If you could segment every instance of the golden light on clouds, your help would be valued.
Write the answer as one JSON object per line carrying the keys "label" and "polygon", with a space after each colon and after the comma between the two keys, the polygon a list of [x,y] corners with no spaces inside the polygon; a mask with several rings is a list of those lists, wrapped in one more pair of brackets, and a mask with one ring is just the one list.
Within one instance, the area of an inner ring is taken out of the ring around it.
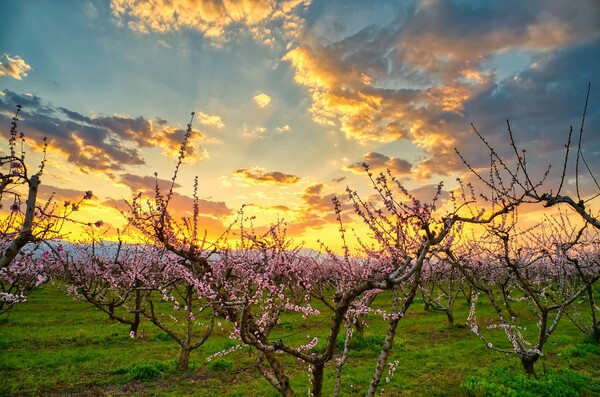
{"label": "golden light on clouds", "polygon": [[269,172],[262,168],[258,167],[249,168],[244,168],[233,171],[233,175],[253,184],[259,183],[282,184],[295,184],[301,180],[298,176],[291,174],[287,174],[277,171],[273,171]]}
{"label": "golden light on clouds", "polygon": [[268,107],[271,102],[271,97],[268,95],[262,92],[261,92],[256,95],[253,98],[254,103],[260,108],[264,108]]}
{"label": "golden light on clouds", "polygon": [[[519,142],[537,151],[528,166],[535,170],[564,155],[564,133],[581,118],[582,93],[595,70],[600,47],[599,8],[586,1],[547,1],[482,3],[431,1],[371,3],[367,1],[255,0],[109,0],[72,5],[67,2],[14,2],[15,18],[29,34],[6,36],[6,54],[0,56],[0,106],[1,132],[7,137],[16,104],[23,104],[20,126],[27,136],[30,158],[39,159],[44,136],[48,137],[46,186],[68,189],[79,185],[78,178],[101,187],[105,195],[99,206],[119,205],[135,188],[152,197],[156,171],[167,185],[177,162],[190,112],[196,112],[177,183],[175,214],[189,216],[194,177],[199,177],[207,226],[217,228],[246,204],[269,219],[282,212],[290,223],[290,231],[307,238],[317,230],[336,230],[331,201],[334,194],[343,195],[346,185],[366,193],[370,189],[361,164],[366,161],[374,173],[390,170],[413,189],[442,180],[450,184],[469,173],[454,152],[455,147],[471,154],[474,167],[489,167],[489,157],[477,144],[469,125],[473,121],[492,143],[506,143],[505,120],[510,119]],[[68,47],[55,38],[76,32],[85,45]],[[34,15],[48,14],[61,23],[40,26]],[[596,107],[591,105],[586,120],[592,129],[598,119]],[[600,151],[590,135],[589,153]],[[106,211],[106,225],[120,223],[107,218],[117,211]],[[593,88],[590,104],[599,101]]]}
{"label": "golden light on clouds", "polygon": [[201,124],[208,126],[210,126],[221,129],[225,127],[225,125],[220,116],[216,115],[210,115],[203,112],[196,112],[195,116],[197,121]]}
{"label": "golden light on clouds", "polygon": [[363,165],[364,163],[368,164],[371,172],[381,172],[385,173],[389,169],[396,177],[411,175],[412,164],[405,159],[390,157],[374,152],[368,152],[363,157],[363,161],[346,166],[342,169],[357,174],[364,174],[365,172]]}
{"label": "golden light on clouds", "polygon": [[199,31],[215,45],[220,45],[242,27],[254,37],[264,44],[273,45],[273,36],[275,32],[268,25],[276,21],[280,21],[281,28],[279,34],[285,37],[294,37],[301,22],[294,13],[295,8],[306,7],[311,3],[307,0],[289,0],[285,1],[263,0],[210,0],[206,1],[180,0],[158,0],[150,2],[141,0],[111,0],[111,7],[112,13],[120,25],[125,25],[130,29],[147,34],[154,32],[162,33],[187,28]]}
{"label": "golden light on clouds", "polygon": [[28,72],[32,69],[19,55],[12,56],[7,53],[0,55],[0,76],[9,76],[15,79],[20,80],[25,77],[26,77]]}

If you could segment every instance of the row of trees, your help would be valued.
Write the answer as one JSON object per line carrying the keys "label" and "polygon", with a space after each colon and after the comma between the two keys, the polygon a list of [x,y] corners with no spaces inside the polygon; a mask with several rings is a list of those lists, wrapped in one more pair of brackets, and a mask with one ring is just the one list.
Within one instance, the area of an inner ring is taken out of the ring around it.
{"label": "row of trees", "polygon": [[[197,180],[194,184],[194,205],[189,218],[174,219],[169,208],[178,172],[192,128],[190,120],[169,191],[163,192],[157,186],[155,198],[134,197],[129,203],[128,224],[144,237],[138,245],[97,241],[93,238],[79,244],[48,244],[43,254],[30,256],[31,262],[67,282],[72,292],[106,312],[111,318],[130,325],[130,332],[135,336],[142,318],[150,321],[181,345],[180,368],[186,369],[191,351],[200,347],[221,322],[228,322],[236,347],[251,346],[256,355],[256,365],[266,380],[284,396],[296,395],[290,383],[286,357],[293,357],[310,375],[312,396],[322,396],[327,370],[335,374],[334,396],[340,394],[343,369],[351,353],[350,341],[355,333],[360,334],[375,315],[387,322],[385,338],[366,395],[374,396],[385,374],[398,325],[416,299],[422,299],[428,307],[445,311],[450,325],[454,322],[453,303],[461,294],[472,304],[467,323],[489,348],[518,355],[526,372],[535,376],[534,365],[542,354],[544,346],[563,316],[572,319],[582,331],[598,341],[600,335],[594,294],[600,274],[598,244],[599,218],[589,211],[585,200],[561,194],[566,179],[571,140],[570,133],[559,188],[551,191],[544,180],[534,182],[528,170],[525,156],[508,132],[515,159],[505,159],[475,130],[490,153],[490,168],[485,177],[461,155],[485,193],[476,193],[473,184],[463,182],[444,200],[442,184],[429,204],[419,201],[391,173],[375,175],[364,164],[377,198],[366,200],[348,187],[345,198],[352,204],[353,219],[363,227],[350,230],[343,220],[347,214],[339,198],[333,202],[344,252],[337,254],[323,244],[321,252],[309,254],[287,237],[285,223],[277,223],[264,230],[256,228],[241,210],[237,220],[218,239],[208,240],[199,221]],[[308,335],[306,345],[293,345],[278,337],[282,319],[290,313],[330,320],[325,335]],[[556,206],[563,202],[571,209],[523,228],[519,219],[519,208],[530,205]],[[525,304],[538,319],[536,335],[523,331],[521,322],[526,321],[513,307]],[[496,320],[481,322],[477,315],[480,296],[485,296],[496,312]],[[488,334],[501,329],[507,337],[505,346],[488,343]],[[372,308],[375,298],[383,293],[391,304],[385,310]],[[577,150],[577,163],[584,160],[582,150]],[[338,349],[338,339],[344,339],[343,349]],[[52,219],[65,220],[67,214]]]}

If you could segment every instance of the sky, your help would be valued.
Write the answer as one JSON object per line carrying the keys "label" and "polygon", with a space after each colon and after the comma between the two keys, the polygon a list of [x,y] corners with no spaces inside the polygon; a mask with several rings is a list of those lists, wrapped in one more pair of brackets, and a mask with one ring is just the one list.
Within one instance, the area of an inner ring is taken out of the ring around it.
{"label": "sky", "polygon": [[[540,176],[549,163],[554,164],[547,186],[557,182],[569,127],[579,131],[589,81],[592,85],[586,117],[583,152],[592,170],[600,170],[600,2],[593,0],[555,1],[327,0],[151,0],[38,0],[0,3],[0,132],[4,138],[0,148],[6,154],[10,125],[17,103],[23,106],[18,129],[27,136],[30,168],[39,162],[43,136],[48,138],[48,165],[42,180],[40,200],[55,192],[57,198],[75,200],[91,189],[95,197],[78,216],[104,222],[108,236],[125,223],[119,209],[137,193],[153,194],[157,174],[160,187],[168,189],[190,113],[196,112],[186,159],[178,176],[173,210],[179,215],[190,214],[195,175],[198,179],[202,223],[212,234],[230,222],[242,207],[264,224],[281,218],[287,222],[290,235],[313,246],[316,239],[337,234],[331,199],[349,187],[367,197],[372,191],[361,164],[366,161],[374,172],[390,169],[418,198],[431,199],[440,180],[447,192],[456,186],[456,177],[469,178],[469,172],[455,152],[456,147],[476,169],[490,163],[485,148],[474,136],[471,123],[508,159],[507,118],[519,144],[528,151],[530,170]],[[592,195],[597,190],[588,175],[582,177],[583,190]],[[569,174],[566,192],[573,192],[574,176]]]}

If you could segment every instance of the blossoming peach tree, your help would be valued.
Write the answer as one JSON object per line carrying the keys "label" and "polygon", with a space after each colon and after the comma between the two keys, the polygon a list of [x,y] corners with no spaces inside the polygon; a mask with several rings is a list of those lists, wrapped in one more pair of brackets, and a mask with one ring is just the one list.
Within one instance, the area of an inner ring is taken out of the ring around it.
{"label": "blossoming peach tree", "polygon": [[[330,369],[336,373],[336,396],[341,390],[341,373],[349,353],[348,348],[353,326],[359,315],[370,313],[381,315],[389,324],[367,395],[374,395],[384,374],[398,324],[412,303],[419,288],[423,266],[437,252],[452,243],[451,231],[465,221],[485,223],[509,210],[507,205],[485,216],[483,211],[462,215],[464,207],[455,202],[449,213],[440,214],[436,205],[443,189],[441,183],[431,203],[423,203],[414,197],[390,174],[374,177],[365,164],[366,171],[378,196],[378,201],[365,201],[355,192],[349,189],[347,197],[355,215],[368,231],[366,238],[357,238],[358,251],[354,254],[346,242],[348,232],[342,220],[343,208],[338,198],[332,204],[338,218],[344,254],[337,255],[323,245],[324,254],[308,257],[287,237],[285,224],[280,222],[267,228],[265,232],[259,232],[241,212],[235,225],[236,241],[227,241],[232,225],[219,239],[209,242],[200,231],[197,222],[198,207],[194,206],[192,219],[177,222],[168,210],[175,180],[185,152],[184,140],[169,192],[164,195],[158,193],[143,206],[139,196],[131,204],[130,219],[133,225],[151,240],[177,257],[189,291],[194,291],[194,300],[202,300],[202,307],[230,323],[233,328],[231,337],[239,342],[239,346],[251,346],[257,354],[257,367],[268,382],[285,397],[297,394],[291,385],[285,357],[292,357],[309,372],[311,396],[322,396],[326,370]],[[331,319],[323,340],[309,333],[305,345],[291,344],[281,337],[281,318],[287,314],[300,313],[306,317],[323,317]],[[389,309],[374,311],[368,305],[373,296],[384,291],[392,291],[392,304]],[[335,357],[338,337],[346,334],[344,352],[334,364],[328,365]],[[322,304],[324,313],[314,307],[317,300]],[[193,300],[186,300],[186,307],[191,307]],[[189,124],[186,139],[192,131]]]}
{"label": "blossoming peach tree", "polygon": [[9,153],[0,157],[0,207],[4,213],[0,214],[0,313],[7,311],[16,303],[25,301],[30,292],[48,279],[47,264],[52,257],[50,253],[51,246],[47,244],[50,240],[61,237],[61,229],[65,222],[70,221],[70,216],[81,202],[92,198],[92,191],[86,191],[78,203],[59,206],[52,195],[46,202],[39,204],[37,199],[46,161],[46,139],[43,143],[43,158],[36,172],[32,173],[27,164],[25,154],[25,134],[17,131],[21,106],[18,104],[16,113],[12,119],[8,143]]}
{"label": "blossoming peach tree", "polygon": [[[505,220],[488,226],[486,232],[473,239],[465,239],[462,244],[447,250],[447,254],[475,288],[475,292],[467,322],[471,329],[490,349],[519,356],[525,372],[535,377],[534,365],[543,354],[543,348],[567,311],[600,277],[597,267],[598,253],[588,251],[597,235],[582,232],[586,229],[564,229],[565,223],[548,220],[536,227],[522,230],[512,221]],[[483,293],[496,314],[496,320],[483,322],[477,319],[478,297]],[[495,330],[502,330],[508,341],[508,346],[491,343],[490,338]],[[520,303],[521,311],[515,312],[511,305],[511,301]],[[498,284],[510,285],[510,290],[499,292]],[[536,320],[536,324],[530,324],[529,318],[532,314]],[[582,269],[586,269],[586,275],[577,270],[575,263]]]}
{"label": "blossoming peach tree", "polygon": [[[476,290],[467,324],[491,349],[518,355],[527,374],[535,376],[534,365],[542,355],[542,349],[564,315],[568,316],[580,330],[597,340],[599,335],[598,312],[594,294],[600,275],[597,236],[600,225],[600,218],[594,208],[600,195],[600,185],[583,150],[583,135],[591,83],[588,89],[573,161],[572,157],[574,133],[571,126],[566,140],[564,157],[555,186],[549,182],[552,163],[540,177],[536,178],[528,165],[527,150],[516,143],[510,124],[507,120],[509,147],[513,154],[512,158],[502,156],[473,125],[473,131],[489,152],[490,168],[476,168],[457,150],[459,156],[478,182],[489,189],[492,207],[501,203],[512,203],[513,210],[499,221],[488,225],[481,235],[469,237],[445,252]],[[496,312],[498,321],[488,325],[488,329],[502,329],[513,348],[499,348],[486,340],[485,332],[476,317],[477,297],[482,293],[487,297]],[[540,205],[544,208],[567,208],[560,211],[558,216],[547,216],[536,226],[526,229],[519,220],[517,208]],[[536,336],[526,332],[522,317],[515,312],[512,305],[517,300],[525,304],[538,320]],[[581,315],[581,308],[587,308],[588,319]],[[584,186],[581,182],[584,176],[591,182]]]}

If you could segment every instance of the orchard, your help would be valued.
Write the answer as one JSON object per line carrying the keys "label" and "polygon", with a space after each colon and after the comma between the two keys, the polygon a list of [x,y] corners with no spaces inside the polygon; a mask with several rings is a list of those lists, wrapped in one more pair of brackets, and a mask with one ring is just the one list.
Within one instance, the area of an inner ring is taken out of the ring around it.
{"label": "orchard", "polygon": [[[174,188],[186,155],[194,115],[187,126],[169,189],[161,191],[157,179],[154,197],[137,195],[127,200],[126,225],[115,242],[103,239],[103,222],[79,222],[77,210],[84,200],[93,200],[92,191],[86,191],[79,202],[38,201],[36,193],[44,178],[44,160],[33,174],[20,144],[26,136],[17,132],[20,107],[12,120],[9,143],[10,153],[1,157],[0,192],[3,205],[0,308],[2,340],[15,340],[12,328],[34,307],[27,297],[59,290],[95,309],[93,321],[115,331],[106,341],[117,338],[121,349],[153,339],[178,348],[171,364],[155,367],[145,378],[130,368],[126,382],[149,378],[157,382],[187,381],[206,368],[221,368],[221,395],[229,395],[227,384],[243,375],[266,387],[265,395],[402,395],[407,368],[424,364],[402,358],[421,340],[415,327],[439,312],[437,331],[453,339],[446,344],[457,350],[461,340],[475,341],[498,363],[518,361],[523,375],[513,365],[513,377],[533,386],[555,381],[566,393],[542,395],[590,395],[600,391],[598,365],[587,367],[599,354],[600,220],[595,211],[600,190],[591,169],[584,179],[597,184],[588,197],[579,193],[584,169],[569,169],[569,155],[582,162],[581,143],[585,136],[568,134],[558,187],[545,182],[548,174],[533,176],[527,168],[526,152],[519,149],[509,123],[507,132],[515,158],[503,158],[474,126],[474,136],[489,153],[489,170],[476,169],[458,147],[457,154],[474,177],[469,181],[459,180],[446,198],[442,182],[427,203],[414,196],[392,172],[374,173],[366,162],[363,166],[373,190],[367,198],[350,188],[332,199],[331,209],[339,228],[340,249],[320,243],[321,250],[310,250],[287,235],[290,225],[283,221],[262,227],[241,208],[236,219],[215,239],[208,238],[200,218],[199,181],[195,178],[191,215],[180,220],[171,210]],[[572,338],[591,352],[587,362],[574,364],[577,371],[560,368],[556,356],[546,363],[546,352],[555,337],[560,341],[578,331]],[[461,388],[448,395],[487,395],[508,390],[465,375],[459,381]],[[87,232],[77,241],[64,240],[61,230],[67,222],[80,223]],[[521,213],[537,205],[556,210],[532,222],[523,222]],[[199,395],[210,389],[210,377],[198,377],[186,394]],[[14,381],[3,391],[3,395],[39,393]],[[1,370],[3,379],[23,377],[5,363]],[[574,196],[564,192],[568,177],[579,180]],[[44,327],[33,324],[31,332],[44,334]],[[13,350],[3,341],[3,358]],[[362,350],[365,341],[371,341],[367,357]],[[95,380],[95,393],[104,393],[100,383]],[[52,394],[62,394],[61,386],[54,384]],[[467,362],[446,364],[469,367]]]}

